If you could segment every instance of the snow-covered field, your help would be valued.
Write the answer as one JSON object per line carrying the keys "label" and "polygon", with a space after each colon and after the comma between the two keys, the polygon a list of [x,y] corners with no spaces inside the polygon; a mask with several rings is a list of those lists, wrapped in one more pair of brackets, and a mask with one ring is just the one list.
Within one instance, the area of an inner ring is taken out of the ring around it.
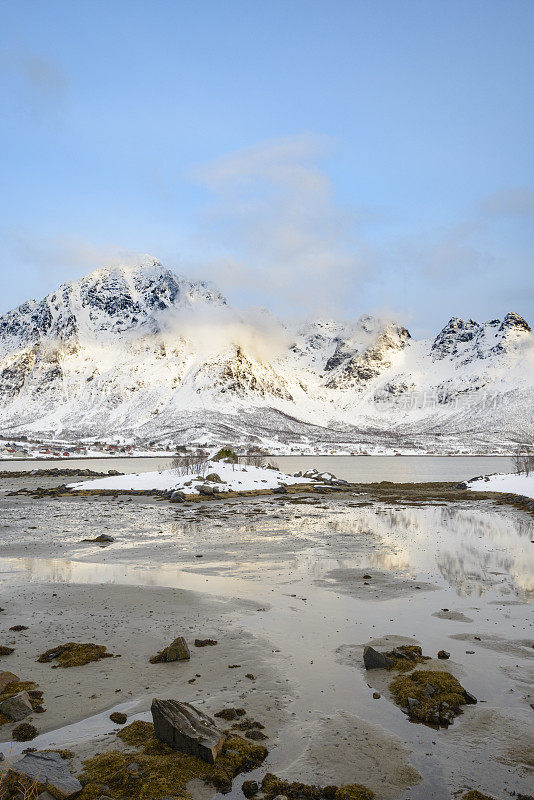
{"label": "snow-covered field", "polygon": [[[274,469],[210,461],[204,471],[204,477],[190,474],[182,477],[177,470],[156,471],[110,477],[70,484],[69,488],[79,490],[91,489],[132,490],[173,490],[182,491],[187,494],[199,494],[198,487],[203,486],[215,487],[221,493],[225,492],[273,489],[280,486],[311,482],[311,478],[295,477]],[[215,479],[208,480],[214,474],[219,477],[221,482]]]}
{"label": "snow-covered field", "polygon": [[510,474],[497,474],[474,479],[468,483],[468,488],[473,491],[486,491],[508,493],[527,496],[534,499],[534,474],[529,475],[512,473]]}

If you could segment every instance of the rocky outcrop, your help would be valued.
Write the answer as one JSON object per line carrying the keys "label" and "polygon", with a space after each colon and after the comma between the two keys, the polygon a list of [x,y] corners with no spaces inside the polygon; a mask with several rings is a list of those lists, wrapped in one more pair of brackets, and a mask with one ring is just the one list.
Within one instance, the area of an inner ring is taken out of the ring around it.
{"label": "rocky outcrop", "polygon": [[172,700],[165,700],[153,699],[151,707],[155,736],[173,748],[187,754],[196,756],[211,764],[215,763],[216,759],[224,744],[225,737],[215,724],[214,720],[190,704]]}
{"label": "rocky outcrop", "polygon": [[498,319],[494,319],[485,323],[481,324],[471,319],[465,320],[455,317],[451,318],[447,324],[434,340],[431,350],[431,357],[436,361],[447,359],[459,359],[463,364],[468,364],[477,359],[484,359],[504,354],[510,346],[512,348],[518,337],[530,334],[531,329],[524,319],[516,313],[508,313],[502,322]]}
{"label": "rocky outcrop", "polygon": [[26,691],[22,691],[0,702],[0,713],[5,715],[14,721],[21,721],[33,713],[33,709],[29,695]]}
{"label": "rocky outcrop", "polygon": [[27,754],[21,759],[10,766],[7,776],[7,784],[18,789],[25,786],[29,786],[34,783],[38,788],[40,792],[49,791],[56,798],[66,799],[72,797],[82,790],[82,785],[71,773],[58,752],[33,752]]}
{"label": "rocky outcrop", "polygon": [[407,329],[397,325],[386,325],[380,330],[374,343],[362,351],[351,354],[343,352],[342,346],[339,342],[334,354],[328,361],[325,367],[326,371],[337,369],[335,374],[327,381],[326,386],[330,389],[346,389],[350,388],[360,390],[371,380],[378,377],[391,367],[393,354],[402,350],[406,345],[411,337]]}

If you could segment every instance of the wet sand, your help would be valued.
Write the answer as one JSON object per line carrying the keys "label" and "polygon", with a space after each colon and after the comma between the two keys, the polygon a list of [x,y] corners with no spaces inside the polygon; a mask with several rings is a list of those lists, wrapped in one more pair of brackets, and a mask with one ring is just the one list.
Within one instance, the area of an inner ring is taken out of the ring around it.
{"label": "wet sand", "polygon": [[[175,506],[150,498],[57,498],[1,497],[0,564],[2,583],[1,644],[15,643],[16,653],[0,659],[0,667],[41,684],[46,712],[33,718],[42,736],[18,747],[70,746],[80,758],[112,746],[110,709],[124,705],[131,719],[146,718],[152,696],[189,700],[211,714],[224,706],[241,705],[266,726],[268,758],[258,775],[271,771],[291,779],[322,784],[360,782],[372,789],[379,800],[447,800],[460,791],[475,787],[502,798],[527,790],[533,774],[527,751],[531,695],[528,599],[532,590],[531,521],[524,513],[487,502],[412,507],[350,495],[303,498],[265,497]],[[362,647],[371,641],[387,649],[391,643],[418,642],[432,659],[429,668],[450,670],[479,700],[445,731],[411,724],[389,695],[390,672],[363,670]],[[95,641],[122,657],[71,669],[54,669],[35,660],[42,650],[67,641]],[[190,643],[191,662],[149,665],[148,658],[180,634]],[[109,533],[117,540],[106,548],[80,541],[97,533]],[[216,647],[194,648],[195,637],[218,639]],[[9,752],[9,725],[0,729],[3,752]],[[434,658],[441,647],[452,652],[447,663]],[[29,630],[17,634],[7,629],[20,622]],[[242,798],[237,778],[232,795]]]}

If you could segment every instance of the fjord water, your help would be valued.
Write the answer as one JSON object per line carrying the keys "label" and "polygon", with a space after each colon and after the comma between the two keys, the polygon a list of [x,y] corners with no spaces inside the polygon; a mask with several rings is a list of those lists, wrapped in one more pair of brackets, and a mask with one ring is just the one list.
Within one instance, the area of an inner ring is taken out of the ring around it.
{"label": "fjord water", "polygon": [[[513,472],[512,458],[504,456],[303,456],[290,456],[274,456],[269,459],[276,463],[282,471],[290,473],[314,468],[322,472],[330,472],[345,481],[360,483],[371,483],[385,481],[400,482],[460,481],[487,474]],[[172,458],[160,457],[126,458],[118,457],[99,458],[44,460],[0,460],[0,471],[29,471],[33,469],[67,468],[72,469],[90,469],[104,472],[111,469],[126,473],[171,469]]]}
{"label": "fjord water", "polygon": [[482,475],[513,471],[512,459],[508,457],[491,456],[310,456],[291,456],[274,458],[282,471],[291,472],[316,468],[320,471],[328,471],[340,478],[355,483],[372,483],[386,481],[402,483],[465,480]]}

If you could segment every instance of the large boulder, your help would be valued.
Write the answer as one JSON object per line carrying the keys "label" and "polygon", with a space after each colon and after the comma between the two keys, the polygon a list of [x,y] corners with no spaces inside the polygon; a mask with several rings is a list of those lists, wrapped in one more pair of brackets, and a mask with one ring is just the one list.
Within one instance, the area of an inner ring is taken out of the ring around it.
{"label": "large boulder", "polygon": [[82,785],[70,772],[64,761],[57,752],[32,752],[26,754],[22,759],[14,763],[10,768],[8,774],[8,784],[18,785],[35,781],[39,791],[47,791],[55,798],[62,800],[69,798],[81,791]]}
{"label": "large boulder", "polygon": [[203,479],[208,482],[221,483],[225,483],[217,473],[213,472],[214,473],[210,473]]}
{"label": "large boulder", "polygon": [[197,486],[197,490],[199,494],[207,496],[216,494],[220,491],[217,486],[199,485],[201,486]]}
{"label": "large boulder", "polygon": [[170,699],[166,700],[154,699],[151,706],[155,736],[173,748],[187,754],[195,756],[210,764],[215,763],[216,759],[224,744],[225,737],[216,725],[213,719],[196,709],[193,705]]}
{"label": "large boulder", "polygon": [[385,669],[390,666],[393,662],[387,655],[376,650],[370,646],[365,646],[363,654],[364,665],[367,670],[371,669],[380,668]]}
{"label": "large boulder", "polygon": [[26,691],[22,691],[8,698],[0,703],[0,712],[15,721],[20,721],[24,719],[28,716],[33,713],[33,708],[31,704],[29,695]]}

